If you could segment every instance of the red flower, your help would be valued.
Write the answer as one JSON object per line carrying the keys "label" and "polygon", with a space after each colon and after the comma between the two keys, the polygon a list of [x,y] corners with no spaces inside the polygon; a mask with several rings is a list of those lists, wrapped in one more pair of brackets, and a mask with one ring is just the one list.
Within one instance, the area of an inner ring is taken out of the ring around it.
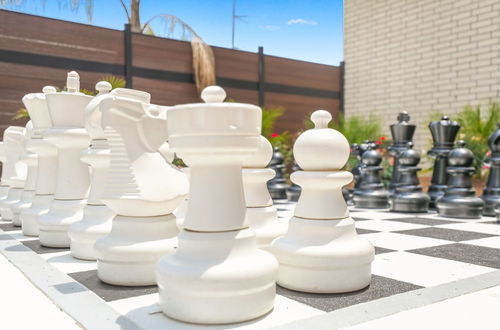
{"label": "red flower", "polygon": [[380,137],[380,140],[384,141],[386,139],[385,136],[381,136],[383,137]]}
{"label": "red flower", "polygon": [[279,137],[279,134],[275,133],[272,133],[271,136],[272,138]]}
{"label": "red flower", "polygon": [[378,145],[381,145],[383,143],[380,141],[376,141],[374,142]]}

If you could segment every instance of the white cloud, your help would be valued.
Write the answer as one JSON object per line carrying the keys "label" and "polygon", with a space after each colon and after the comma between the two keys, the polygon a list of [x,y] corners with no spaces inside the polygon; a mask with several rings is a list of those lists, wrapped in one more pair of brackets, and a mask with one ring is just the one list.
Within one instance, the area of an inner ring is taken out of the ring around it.
{"label": "white cloud", "polygon": [[314,21],[310,20],[302,19],[303,18],[299,18],[295,19],[291,19],[286,23],[289,25],[301,24],[302,25],[317,25],[318,23]]}
{"label": "white cloud", "polygon": [[275,31],[280,29],[280,27],[279,26],[271,25],[264,25],[266,26],[262,26],[261,28],[266,29],[271,31]]}

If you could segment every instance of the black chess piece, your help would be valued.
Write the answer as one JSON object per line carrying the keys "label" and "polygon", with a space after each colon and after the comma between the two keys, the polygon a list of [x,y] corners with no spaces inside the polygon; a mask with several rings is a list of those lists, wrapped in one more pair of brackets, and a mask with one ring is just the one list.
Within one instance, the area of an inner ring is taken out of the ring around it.
{"label": "black chess piece", "polygon": [[448,163],[448,155],[453,148],[455,138],[460,128],[460,126],[458,122],[450,120],[447,116],[443,116],[441,120],[432,122],[429,125],[433,140],[433,148],[427,153],[431,156],[435,158],[433,173],[430,187],[429,185],[428,193],[431,200],[429,206],[430,209],[436,209],[436,201],[439,197],[443,196],[445,191],[448,177],[446,170]]}
{"label": "black chess piece", "polygon": [[391,134],[393,142],[393,144],[388,147],[389,154],[394,157],[393,168],[391,182],[389,186],[389,190],[392,194],[396,188],[397,183],[399,179],[398,174],[399,159],[399,155],[406,150],[409,149],[409,144],[412,143],[412,139],[417,125],[409,124],[410,117],[407,112],[400,112],[397,117],[398,123],[390,125]]}
{"label": "black chess piece", "polygon": [[389,192],[385,189],[381,179],[381,174],[382,168],[380,165],[382,158],[381,154],[376,149],[376,144],[367,144],[367,150],[363,153],[361,158],[362,166],[359,168],[361,176],[361,182],[357,188],[355,188],[353,196],[354,204],[357,208],[380,209],[384,209],[389,207]]}
{"label": "black chess piece", "polygon": [[275,177],[268,181],[267,184],[268,189],[273,200],[282,200],[287,199],[286,191],[289,186],[284,176],[284,171],[286,166],[284,163],[285,160],[283,154],[280,152],[279,147],[274,147],[273,155],[270,164],[267,166],[275,170]]}
{"label": "black chess piece", "polygon": [[394,186],[395,188],[394,192],[391,196],[391,210],[397,212],[407,212],[412,213],[423,212],[427,212],[430,200],[430,198],[427,194],[423,192],[417,173],[422,169],[417,166],[420,161],[420,155],[416,150],[411,149],[412,143],[408,142],[409,149],[399,152],[398,159],[398,165],[397,169],[399,173],[397,181]]}
{"label": "black chess piece", "polygon": [[362,176],[360,170],[360,168],[364,166],[361,160],[362,156],[365,152],[371,148],[375,150],[377,146],[373,141],[367,140],[366,140],[361,144],[357,144],[355,143],[351,144],[351,150],[352,154],[356,156],[358,160],[358,161],[352,169],[351,172],[353,174],[355,183],[355,188],[359,188],[360,184],[361,184]]}
{"label": "black chess piece", "polygon": [[439,215],[450,217],[463,218],[469,219],[480,218],[484,205],[483,199],[476,197],[476,193],[473,187],[472,179],[475,169],[472,165],[474,160],[474,155],[469,149],[465,148],[465,142],[461,140],[457,143],[457,147],[452,150],[448,156],[448,163],[447,174],[449,175],[447,183],[447,187],[443,196],[439,198],[436,202]]}
{"label": "black chess piece", "polygon": [[[287,194],[288,200],[293,202],[297,202],[300,196],[301,191],[301,187],[298,185],[294,183],[289,187],[287,189]],[[292,168],[292,172],[298,171],[302,169],[300,167],[295,160]]]}
{"label": "black chess piece", "polygon": [[498,222],[500,222],[500,202],[499,200],[496,204],[495,213],[496,213],[497,221]]}
{"label": "black chess piece", "polygon": [[491,153],[490,158],[490,167],[489,174],[486,186],[483,193],[482,198],[485,203],[483,211],[483,215],[488,216],[496,216],[495,207],[498,201],[500,203],[500,123],[497,123],[497,128],[490,137],[488,141],[488,145]]}

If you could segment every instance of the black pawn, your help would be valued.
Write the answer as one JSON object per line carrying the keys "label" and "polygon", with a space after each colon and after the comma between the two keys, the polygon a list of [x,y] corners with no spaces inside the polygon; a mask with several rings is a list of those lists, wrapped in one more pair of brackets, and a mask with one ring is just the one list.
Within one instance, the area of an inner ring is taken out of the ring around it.
{"label": "black pawn", "polygon": [[448,156],[448,165],[447,172],[449,176],[446,189],[444,195],[437,200],[436,202],[439,215],[450,217],[473,219],[481,217],[484,204],[483,200],[477,197],[473,186],[472,179],[475,169],[472,165],[474,160],[474,155],[469,149],[465,148],[465,141],[459,141],[456,148],[451,151]]}
{"label": "black pawn", "polygon": [[361,160],[364,153],[371,149],[376,149],[377,145],[372,141],[366,140],[361,144],[351,144],[351,153],[357,157],[358,161],[352,169],[351,172],[353,174],[355,183],[354,187],[357,188],[361,185],[362,177],[360,169],[364,166]]}
{"label": "black pawn", "polygon": [[460,128],[459,122],[451,121],[447,116],[443,116],[441,120],[432,122],[428,125],[431,132],[433,141],[433,148],[427,153],[431,156],[435,158],[433,173],[430,187],[429,185],[428,193],[431,200],[429,206],[430,209],[436,209],[436,201],[439,197],[443,196],[447,186],[448,175],[446,169],[448,165],[448,155],[452,150],[456,136]]}
{"label": "black pawn", "polygon": [[362,166],[359,168],[361,176],[361,182],[357,188],[355,188],[353,196],[354,204],[357,208],[380,209],[384,209],[389,207],[389,192],[385,189],[381,179],[381,174],[382,168],[380,164],[382,160],[381,154],[375,149],[376,145],[368,144],[367,149],[362,155],[361,160]]}
{"label": "black pawn", "polygon": [[268,167],[275,170],[275,177],[267,182],[267,186],[271,196],[272,200],[286,200],[287,196],[286,191],[289,186],[284,176],[285,165],[284,162],[285,160],[283,155],[280,151],[278,147],[274,147],[273,155],[270,163]]}
{"label": "black pawn", "polygon": [[486,186],[483,193],[482,198],[485,203],[483,211],[483,215],[488,216],[495,216],[495,210],[496,204],[500,202],[500,123],[497,123],[497,128],[490,137],[488,141],[488,145],[491,153],[490,158],[490,169],[488,178]]}
{"label": "black pawn", "polygon": [[[423,192],[417,173],[422,169],[417,166],[420,160],[420,156],[418,152],[413,149],[407,149],[399,153],[398,158],[398,180],[395,185],[395,190],[391,197],[392,204],[391,206],[391,210],[397,212],[427,212],[430,200],[429,196]],[[411,147],[413,143],[409,142],[408,146]]]}
{"label": "black pawn", "polygon": [[[298,185],[294,183],[287,189],[287,194],[288,200],[293,202],[297,202],[300,196],[301,191],[301,187]],[[300,171],[301,169],[295,161],[294,162],[292,169],[292,172]]]}
{"label": "black pawn", "polygon": [[407,112],[400,112],[397,117],[398,123],[390,125],[391,134],[393,142],[393,144],[387,148],[389,152],[394,158],[393,167],[391,182],[389,186],[389,190],[392,194],[396,188],[399,179],[398,175],[399,157],[401,153],[409,149],[412,142],[412,139],[417,125],[409,124],[410,117]]}

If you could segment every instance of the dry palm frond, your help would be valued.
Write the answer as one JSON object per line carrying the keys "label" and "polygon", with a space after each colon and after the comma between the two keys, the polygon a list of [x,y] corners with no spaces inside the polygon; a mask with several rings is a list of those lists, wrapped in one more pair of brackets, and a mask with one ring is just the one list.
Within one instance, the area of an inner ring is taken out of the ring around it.
{"label": "dry palm frond", "polygon": [[205,87],[216,84],[215,58],[212,50],[187,23],[173,15],[165,14],[161,14],[153,17],[142,26],[142,32],[148,31],[152,31],[151,26],[151,22],[157,19],[161,19],[165,25],[165,32],[168,37],[172,37],[176,31],[176,27],[179,26],[181,30],[181,40],[190,40],[192,48],[193,67],[196,86],[199,92]]}
{"label": "dry palm frond", "polygon": [[191,43],[193,56],[193,66],[195,77],[195,81],[198,92],[200,92],[207,86],[216,85],[215,60],[212,48],[196,36],[191,39]]}

